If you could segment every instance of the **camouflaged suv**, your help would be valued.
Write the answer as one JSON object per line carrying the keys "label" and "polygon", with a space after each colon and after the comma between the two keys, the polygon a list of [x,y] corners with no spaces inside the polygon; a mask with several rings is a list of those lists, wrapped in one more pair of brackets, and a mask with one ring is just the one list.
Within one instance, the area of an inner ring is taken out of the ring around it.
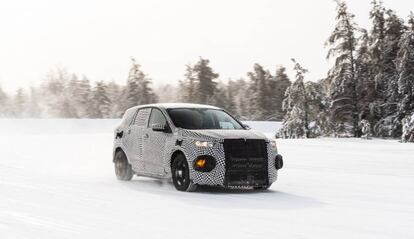
{"label": "camouflaged suv", "polygon": [[184,104],[156,104],[137,106],[129,109],[125,112],[121,124],[116,128],[114,136],[113,160],[117,178],[121,180],[131,180],[134,175],[167,179],[171,178],[177,190],[184,191],[194,191],[198,185],[204,185],[219,186],[229,188],[238,188],[267,189],[277,178],[277,171],[283,167],[282,156],[278,154],[275,141],[269,139],[259,132],[255,132],[222,109],[213,106],[193,104]]}

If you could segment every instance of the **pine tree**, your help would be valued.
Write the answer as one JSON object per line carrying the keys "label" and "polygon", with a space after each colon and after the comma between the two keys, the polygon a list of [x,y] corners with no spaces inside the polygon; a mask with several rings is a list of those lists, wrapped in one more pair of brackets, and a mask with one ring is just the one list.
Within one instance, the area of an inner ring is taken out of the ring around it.
{"label": "pine tree", "polygon": [[89,79],[84,75],[83,75],[81,80],[78,82],[76,95],[75,102],[75,106],[78,110],[78,116],[81,118],[87,118],[91,117],[92,106],[91,101],[91,87]]}
{"label": "pine tree", "polygon": [[110,112],[108,116],[108,117],[113,118],[122,117],[123,113],[121,109],[121,105],[122,103],[120,99],[122,99],[123,88],[119,85],[113,81],[110,81],[106,86],[107,90],[107,94],[111,103],[110,106]]}
{"label": "pine tree", "polygon": [[10,117],[11,115],[9,102],[9,98],[7,94],[5,93],[0,84],[0,118],[3,117]]}
{"label": "pine tree", "polygon": [[401,142],[414,142],[414,114],[410,115],[408,115],[403,118],[402,123],[402,129]]}
{"label": "pine tree", "polygon": [[212,99],[216,89],[217,85],[215,81],[219,76],[219,74],[215,73],[209,65],[209,59],[204,59],[200,57],[199,61],[195,64],[192,70],[196,81],[196,102],[206,104],[212,103]]}
{"label": "pine tree", "polygon": [[236,112],[235,114],[242,120],[251,120],[251,118],[249,115],[249,87],[247,81],[242,78],[239,79],[235,81],[231,81],[231,84],[228,85],[228,91],[231,91],[234,96],[236,107]]}
{"label": "pine tree", "polygon": [[50,71],[42,87],[41,92],[42,100],[45,106],[45,114],[50,117],[65,117],[70,109],[70,105],[68,97],[65,93],[70,76],[66,69],[62,68],[57,68],[57,69]]}
{"label": "pine tree", "polygon": [[132,67],[131,67],[125,91],[125,103],[124,110],[131,107],[138,105],[153,103],[157,102],[157,98],[150,86],[152,80],[148,78],[141,69],[141,65],[137,64],[134,58],[132,58]]}
{"label": "pine tree", "polygon": [[357,45],[358,44],[355,34],[359,30],[353,19],[354,19],[354,15],[348,12],[346,3],[338,0],[336,23],[335,29],[327,41],[327,45],[331,47],[328,53],[328,59],[335,58],[335,63],[329,74],[332,79],[330,88],[331,106],[331,119],[332,123],[336,124],[350,133],[355,137],[359,137],[358,125],[359,117],[357,86],[355,53]]}
{"label": "pine tree", "polygon": [[21,118],[25,116],[26,105],[27,101],[27,97],[22,88],[19,88],[16,93],[13,104],[13,111],[14,117],[19,118]]}
{"label": "pine tree", "polygon": [[410,115],[414,112],[414,17],[412,12],[408,21],[410,25],[407,30],[403,35],[399,43],[399,50],[396,57],[395,61],[397,73],[397,81],[399,101],[396,116],[397,120],[402,120],[405,116]]}
{"label": "pine tree", "polygon": [[371,137],[371,125],[369,121],[365,119],[364,119],[360,121],[360,125],[362,136],[361,134],[361,138],[366,139],[370,139]]}
{"label": "pine tree", "polygon": [[372,0],[372,8],[369,15],[372,22],[372,28],[370,34],[367,38],[369,47],[370,54],[372,55],[371,61],[372,61],[373,72],[380,73],[383,69],[383,51],[384,47],[385,29],[385,9],[383,5],[382,1]]}
{"label": "pine tree", "polygon": [[308,129],[308,133],[307,137],[317,137],[322,135],[328,130],[326,127],[328,122],[327,112],[329,107],[326,93],[324,90],[323,85],[321,81],[314,82],[310,81],[305,83],[306,100],[307,108],[307,116],[309,124]]}
{"label": "pine tree", "polygon": [[359,40],[359,46],[356,52],[355,67],[355,71],[357,87],[358,102],[359,114],[359,118],[367,120],[371,122],[377,122],[380,117],[380,112],[378,111],[377,92],[376,87],[375,80],[372,73],[377,71],[373,69],[377,66],[371,62],[373,62],[372,53],[370,46],[370,37],[368,33],[365,29],[361,29],[362,34]]}
{"label": "pine tree", "polygon": [[398,74],[395,62],[395,60],[399,51],[399,44],[402,36],[406,28],[403,23],[403,20],[398,17],[395,12],[391,10],[387,10],[386,15],[384,31],[384,46],[382,50],[382,56],[383,62],[382,66],[382,71],[376,74],[375,78],[378,84],[383,86],[379,89],[379,93],[381,96],[381,119],[374,125],[374,131],[377,136],[388,137],[398,137],[401,133],[401,118],[397,115],[399,98],[398,87]]}
{"label": "pine tree", "polygon": [[398,87],[397,83],[398,75],[396,71],[396,66],[394,61],[397,56],[399,49],[399,43],[405,29],[404,25],[403,20],[398,17],[395,12],[391,10],[386,11],[387,16],[385,24],[385,41],[386,43],[384,49],[384,65],[383,82],[385,82],[385,87],[386,92],[383,94],[386,99],[386,103],[385,114],[390,115],[394,114],[396,109],[396,103],[398,100]]}
{"label": "pine tree", "polygon": [[213,97],[211,103],[216,106],[227,110],[227,102],[228,102],[226,89],[224,84],[220,83],[216,88],[215,92]]}
{"label": "pine tree", "polygon": [[65,86],[63,94],[59,97],[61,97],[61,101],[59,117],[68,118],[79,118],[80,116],[79,109],[77,106],[76,101],[78,100],[77,93],[78,95],[78,91],[79,81],[77,75],[73,74],[71,74],[68,81],[65,82]]}
{"label": "pine tree", "polygon": [[197,101],[196,96],[196,91],[197,87],[196,83],[196,76],[194,75],[194,71],[192,66],[190,65],[186,65],[186,71],[184,80],[179,82],[180,88],[183,89],[183,94],[181,94],[181,101],[186,102],[193,102]]}
{"label": "pine tree", "polygon": [[28,101],[28,106],[27,113],[29,117],[34,118],[41,118],[42,116],[42,109],[40,105],[39,98],[39,94],[36,88],[32,87],[30,89],[30,97]]}
{"label": "pine tree", "polygon": [[306,138],[310,136],[309,127],[309,120],[308,116],[309,112],[308,98],[305,86],[304,80],[304,76],[309,70],[305,69],[298,63],[293,59],[292,60],[294,64],[294,69],[296,73],[296,79],[291,86],[286,89],[285,98],[283,102],[283,109],[286,113],[281,131],[282,137],[289,138],[300,138],[304,137]]}
{"label": "pine tree", "polygon": [[92,91],[92,103],[93,107],[92,112],[92,118],[109,118],[111,115],[111,103],[110,99],[108,95],[108,91],[107,87],[104,82],[100,81],[95,83],[96,84]]}
{"label": "pine tree", "polygon": [[250,84],[248,92],[250,104],[249,112],[253,120],[267,120],[271,114],[271,108],[269,104],[270,96],[269,98],[270,90],[268,87],[268,83],[272,78],[269,72],[264,70],[264,69],[261,65],[256,63],[254,66],[253,72],[248,72],[248,76],[250,80]]}
{"label": "pine tree", "polygon": [[277,68],[275,76],[269,81],[268,88],[270,92],[269,95],[270,99],[269,100],[269,105],[271,108],[271,114],[268,119],[275,120],[282,120],[284,116],[284,113],[282,108],[282,104],[286,90],[291,84],[290,80],[286,73],[286,68],[282,66],[281,66]]}
{"label": "pine tree", "polygon": [[226,97],[226,110],[230,112],[230,113],[235,115],[238,116],[237,112],[237,108],[235,100],[234,93],[232,88],[231,86],[235,83],[231,80],[229,80],[226,89],[227,94]]}

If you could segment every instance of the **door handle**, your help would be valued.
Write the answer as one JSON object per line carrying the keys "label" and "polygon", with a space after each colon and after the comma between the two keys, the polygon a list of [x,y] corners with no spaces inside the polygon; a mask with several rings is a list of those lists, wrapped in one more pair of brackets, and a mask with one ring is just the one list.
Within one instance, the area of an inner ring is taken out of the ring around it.
{"label": "door handle", "polygon": [[146,134],[143,135],[145,136],[142,136],[146,139],[150,137],[149,136],[146,132]]}

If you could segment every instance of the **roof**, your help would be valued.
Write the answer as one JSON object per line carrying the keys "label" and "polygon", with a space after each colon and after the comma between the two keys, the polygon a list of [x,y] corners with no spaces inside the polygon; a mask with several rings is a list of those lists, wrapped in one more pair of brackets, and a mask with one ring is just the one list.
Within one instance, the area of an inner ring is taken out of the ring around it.
{"label": "roof", "polygon": [[182,103],[181,103],[158,103],[154,104],[140,105],[132,108],[154,107],[158,107],[167,109],[176,108],[198,108],[217,109],[221,109],[219,108],[214,106],[201,104]]}

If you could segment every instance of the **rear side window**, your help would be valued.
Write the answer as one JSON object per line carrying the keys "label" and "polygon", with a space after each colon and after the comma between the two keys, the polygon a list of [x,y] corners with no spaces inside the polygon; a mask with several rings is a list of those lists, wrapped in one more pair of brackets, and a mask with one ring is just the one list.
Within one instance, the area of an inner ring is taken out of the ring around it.
{"label": "rear side window", "polygon": [[166,119],[163,114],[159,109],[153,108],[151,112],[151,114],[148,126],[150,127],[154,124],[159,124],[166,125],[167,123]]}
{"label": "rear side window", "polygon": [[142,127],[146,127],[148,118],[151,111],[151,108],[142,108],[144,109],[139,109],[138,113],[137,113],[135,118],[134,121],[134,125],[136,125]]}

